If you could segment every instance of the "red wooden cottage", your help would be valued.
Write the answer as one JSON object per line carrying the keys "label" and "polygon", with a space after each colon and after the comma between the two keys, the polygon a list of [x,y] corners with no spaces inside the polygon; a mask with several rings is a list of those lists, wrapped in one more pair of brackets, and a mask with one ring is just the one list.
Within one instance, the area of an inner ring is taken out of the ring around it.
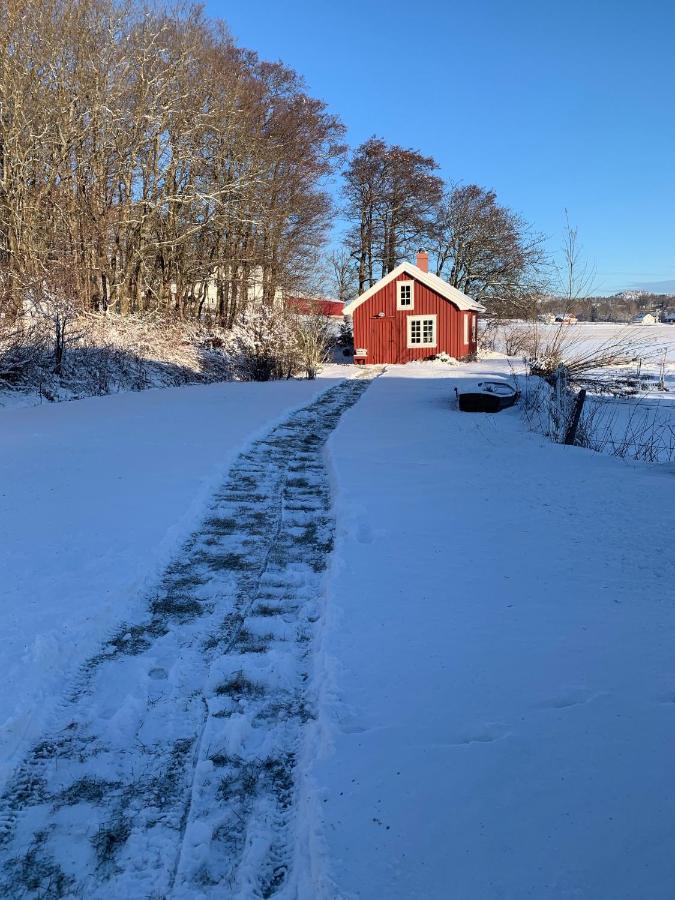
{"label": "red wooden cottage", "polygon": [[362,294],[344,307],[344,314],[352,316],[355,352],[354,363],[403,363],[432,357],[443,352],[459,360],[477,351],[477,315],[484,311],[484,307],[428,270],[428,254],[421,250],[417,256],[417,265],[404,262]]}

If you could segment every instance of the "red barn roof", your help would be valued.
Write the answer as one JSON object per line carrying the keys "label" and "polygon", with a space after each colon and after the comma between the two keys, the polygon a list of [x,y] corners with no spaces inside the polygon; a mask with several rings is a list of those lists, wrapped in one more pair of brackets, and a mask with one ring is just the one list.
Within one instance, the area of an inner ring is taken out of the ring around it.
{"label": "red barn roof", "polygon": [[298,296],[288,296],[286,300],[287,305],[292,308],[300,314],[309,315],[315,314],[331,317],[342,317],[344,313],[344,304],[342,301],[326,298]]}

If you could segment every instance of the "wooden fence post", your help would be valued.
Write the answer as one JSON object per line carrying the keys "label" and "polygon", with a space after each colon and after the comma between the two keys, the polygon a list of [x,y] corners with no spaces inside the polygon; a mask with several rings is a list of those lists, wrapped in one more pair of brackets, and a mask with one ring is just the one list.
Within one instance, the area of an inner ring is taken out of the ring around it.
{"label": "wooden fence post", "polygon": [[566,432],[564,442],[565,445],[574,445],[578,427],[582,410],[586,396],[586,389],[582,388],[576,397],[574,411]]}

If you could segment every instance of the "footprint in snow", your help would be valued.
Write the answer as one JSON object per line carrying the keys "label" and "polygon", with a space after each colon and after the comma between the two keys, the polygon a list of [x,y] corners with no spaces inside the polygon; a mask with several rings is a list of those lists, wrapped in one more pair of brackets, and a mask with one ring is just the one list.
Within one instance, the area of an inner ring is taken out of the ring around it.
{"label": "footprint in snow", "polygon": [[492,723],[488,722],[466,732],[464,736],[450,743],[454,746],[468,745],[476,743],[491,743],[502,739],[509,736],[510,733],[505,725],[498,723]]}
{"label": "footprint in snow", "polygon": [[575,706],[589,703],[602,696],[604,692],[593,692],[586,688],[576,688],[562,692],[559,696],[541,704],[542,708],[563,709]]}

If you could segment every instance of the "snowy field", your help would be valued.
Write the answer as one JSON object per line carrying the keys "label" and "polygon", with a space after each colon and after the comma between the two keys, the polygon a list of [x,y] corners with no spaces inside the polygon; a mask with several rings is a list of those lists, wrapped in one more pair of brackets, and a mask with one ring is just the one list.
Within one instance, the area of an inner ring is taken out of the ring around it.
{"label": "snowy field", "polygon": [[453,389],[485,377],[510,378],[509,360],[494,359],[468,365],[414,364],[368,372],[330,367],[321,382],[233,383],[122,395],[1,412],[3,635],[0,758],[7,791],[0,801],[0,893],[19,896],[296,898],[310,900],[585,898],[591,900],[665,899],[675,895],[675,792],[670,788],[675,727],[674,466],[642,465],[552,443],[528,430],[517,408],[495,416],[460,414]]}
{"label": "snowy field", "polygon": [[[644,352],[639,354],[639,371],[643,381],[640,389],[651,397],[655,394],[658,399],[664,399],[663,394],[650,389],[649,381],[658,381],[663,366],[666,386],[675,394],[675,326],[667,325],[642,326],[630,325],[616,325],[605,323],[579,323],[569,326],[563,326],[565,331],[581,352],[591,351],[614,342],[626,335],[630,341],[636,342],[643,347]],[[559,326],[539,325],[540,332],[545,335],[554,333]]]}
{"label": "snowy field", "polygon": [[39,734],[70,674],[121,620],[132,613],[201,515],[205,504],[241,447],[293,408],[303,406],[336,380],[263,383],[235,383],[144,391],[0,412],[0,580],[3,614],[0,656],[4,685],[0,697],[0,785],[26,745]]}
{"label": "snowy field", "polygon": [[[667,325],[641,326],[604,323],[579,323],[572,325],[562,326],[562,332],[574,349],[574,354],[591,352],[622,339],[641,345],[645,351],[640,356],[640,371],[644,378],[643,388],[648,392],[648,381],[650,376],[656,381],[660,375],[662,365],[664,364],[667,387],[675,393],[675,326]],[[561,325],[549,325],[538,323],[536,327],[544,342],[551,339],[561,331]],[[630,365],[629,370],[637,372],[637,365]],[[532,327],[520,324],[523,329]]]}
{"label": "snowy field", "polygon": [[[618,342],[625,341],[637,348],[636,360],[628,364],[590,370],[590,378],[585,384],[589,391],[584,417],[590,437],[589,444],[598,451],[647,462],[675,462],[675,327],[668,325],[644,326],[616,325],[604,323],[579,323],[569,326],[536,324],[541,344],[549,343],[559,334],[563,335],[566,356],[572,359],[603,351]],[[505,332],[516,330],[531,334],[532,327],[520,322],[505,326]],[[515,358],[512,363],[513,371],[522,372],[522,367]],[[505,347],[505,335],[503,330],[498,339],[498,346]]]}

